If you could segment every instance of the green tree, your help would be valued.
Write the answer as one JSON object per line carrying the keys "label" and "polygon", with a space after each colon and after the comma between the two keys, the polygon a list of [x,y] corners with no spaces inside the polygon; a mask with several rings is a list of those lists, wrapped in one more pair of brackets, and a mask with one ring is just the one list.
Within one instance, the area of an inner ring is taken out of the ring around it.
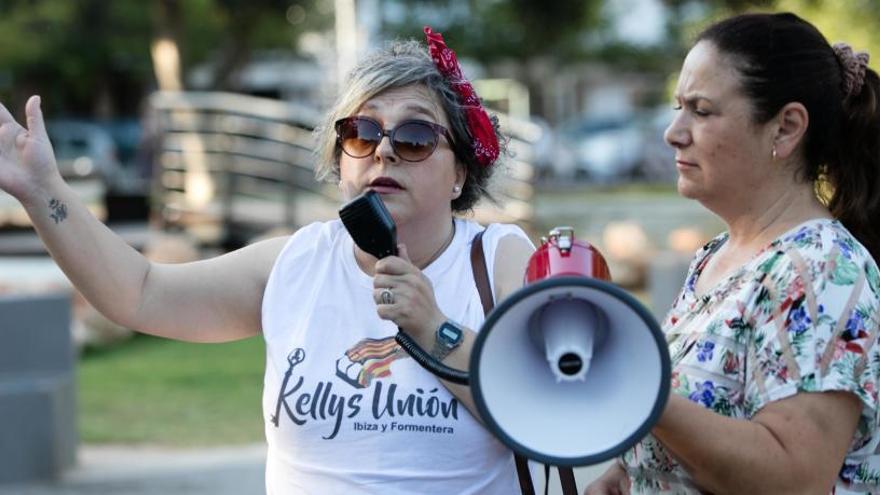
{"label": "green tree", "polygon": [[[214,0],[216,13],[222,22],[222,35],[219,39],[213,85],[215,89],[226,90],[238,90],[237,74],[248,62],[254,51],[263,48],[278,48],[293,49],[298,37],[306,26],[312,28],[328,25],[329,19],[316,12],[314,0]],[[289,23],[288,12],[297,8],[305,16],[309,16],[308,22]]]}
{"label": "green tree", "polygon": [[[678,20],[673,27],[673,33],[687,46],[696,34],[710,22],[734,14],[753,11],[776,12],[792,12],[814,24],[830,42],[844,41],[850,44],[857,50],[867,50],[871,53],[880,53],[880,32],[877,28],[880,23],[880,0],[856,0],[838,1],[802,0],[664,0],[665,4],[674,12],[672,18]],[[685,13],[697,11],[699,15],[689,15]]]}
{"label": "green tree", "polygon": [[555,0],[551,2],[537,2],[533,0],[472,0],[465,2],[450,0],[402,0],[397,2],[405,12],[399,20],[386,22],[383,27],[385,37],[403,36],[419,38],[421,25],[429,24],[449,38],[455,40],[455,48],[458,53],[485,63],[505,58],[512,57],[523,60],[535,57],[549,57],[564,61],[575,52],[584,33],[600,26],[600,16],[601,0]]}
{"label": "green tree", "polygon": [[[880,32],[876,28],[880,23],[880,0],[860,0],[834,1],[808,0],[664,0],[664,4],[673,11],[671,18],[675,20],[670,24],[670,38],[679,40],[674,46],[680,63],[698,33],[710,23],[732,15],[748,12],[792,12],[815,25],[831,43],[842,41],[849,43],[857,51],[867,51],[875,57],[870,63],[873,68],[877,67],[877,57],[880,57]],[[667,92],[671,94],[674,83],[674,73],[679,67],[674,67],[670,74]]]}
{"label": "green tree", "polygon": [[601,10],[602,0],[556,0],[548,2],[529,0],[472,0],[465,2],[450,0],[400,0],[393,2],[403,7],[405,14],[395,21],[386,21],[383,27],[383,38],[400,37],[422,39],[421,27],[426,24],[441,32],[461,58],[471,58],[486,66],[505,61],[508,75],[528,86],[531,102],[535,108],[541,108],[545,93],[546,75],[554,72],[560,67],[580,58],[586,50],[585,40],[591,32],[602,29]]}
{"label": "green tree", "polygon": [[[267,48],[295,49],[295,41],[305,25],[323,20],[312,8],[314,0],[116,0],[4,0],[0,5],[0,99],[11,106],[21,106],[29,94],[41,93],[51,113],[96,114],[106,116],[137,113],[142,97],[156,86],[151,47],[156,38],[166,38],[176,45],[180,55],[181,73],[187,68],[210,57],[217,61],[216,88],[235,89],[235,74],[248,60],[252,51]],[[309,23],[295,24],[287,21],[287,11],[297,5],[311,17]]]}
{"label": "green tree", "polygon": [[113,106],[117,96],[122,99],[137,91],[140,81],[150,76],[149,60],[137,40],[149,37],[151,26],[145,5],[139,2],[104,2],[100,0],[80,0],[73,2],[63,0],[5,1],[0,9],[0,66],[4,67],[1,88],[5,100],[20,104],[29,93],[38,92],[46,95],[50,106],[73,112],[95,109],[102,106]]}
{"label": "green tree", "polygon": [[791,11],[813,23],[825,36],[832,43],[841,41],[849,43],[857,51],[867,50],[874,57],[869,64],[876,69],[880,54],[880,1],[876,0],[849,0],[845,2],[836,1],[824,2],[813,0],[778,0],[775,5],[776,10],[783,11]]}

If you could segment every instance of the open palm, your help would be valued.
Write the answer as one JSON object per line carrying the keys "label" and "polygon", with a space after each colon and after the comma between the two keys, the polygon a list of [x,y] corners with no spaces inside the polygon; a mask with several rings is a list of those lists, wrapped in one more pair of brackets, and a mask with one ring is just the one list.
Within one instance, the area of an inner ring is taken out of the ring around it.
{"label": "open palm", "polygon": [[60,178],[52,147],[47,134],[40,106],[40,97],[32,96],[26,104],[26,118],[27,128],[21,126],[4,106],[0,104],[0,188],[23,202],[33,196],[37,190]]}

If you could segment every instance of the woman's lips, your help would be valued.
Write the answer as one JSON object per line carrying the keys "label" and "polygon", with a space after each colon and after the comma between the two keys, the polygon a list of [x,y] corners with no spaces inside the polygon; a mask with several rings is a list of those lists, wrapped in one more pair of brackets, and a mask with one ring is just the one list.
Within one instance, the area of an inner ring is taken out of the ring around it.
{"label": "woman's lips", "polygon": [[679,170],[686,169],[684,170],[698,168],[698,166],[696,163],[678,159],[676,161],[676,165]]}
{"label": "woman's lips", "polygon": [[399,192],[405,189],[400,183],[393,179],[385,177],[381,177],[371,181],[368,187],[380,194],[387,194]]}

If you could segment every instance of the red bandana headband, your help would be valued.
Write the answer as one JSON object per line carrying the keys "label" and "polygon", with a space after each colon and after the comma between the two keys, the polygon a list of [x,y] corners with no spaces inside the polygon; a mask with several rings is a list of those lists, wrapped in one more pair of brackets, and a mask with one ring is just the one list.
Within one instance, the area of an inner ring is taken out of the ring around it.
{"label": "red bandana headband", "polygon": [[499,145],[492,122],[484,108],[471,83],[465,79],[462,73],[454,51],[447,47],[441,33],[434,33],[430,27],[425,25],[424,29],[430,54],[438,70],[449,82],[451,87],[458,95],[460,104],[464,107],[466,112],[467,126],[473,140],[473,151],[478,163],[483,166],[491,166],[499,156]]}

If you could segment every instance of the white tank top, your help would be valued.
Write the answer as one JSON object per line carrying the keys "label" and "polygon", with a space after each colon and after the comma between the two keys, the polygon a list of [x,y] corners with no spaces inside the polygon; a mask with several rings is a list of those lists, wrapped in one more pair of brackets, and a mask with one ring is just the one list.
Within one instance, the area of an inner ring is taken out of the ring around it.
{"label": "white tank top", "polygon": [[[275,262],[264,293],[262,319],[267,361],[264,383],[263,408],[268,450],[266,476],[267,491],[269,495],[317,493],[446,494],[514,494],[520,492],[512,453],[481,426],[436,377],[423,369],[394,342],[397,326],[378,317],[372,295],[372,279],[359,268],[354,258],[353,241],[339,220],[306,226],[292,236]],[[456,219],[454,241],[423,273],[432,281],[439,308],[447,317],[477,331],[485,318],[470,264],[471,239],[483,228],[474,222]],[[528,239],[520,227],[493,223],[482,237],[488,272],[492,275],[496,248],[500,237],[512,234]]]}

